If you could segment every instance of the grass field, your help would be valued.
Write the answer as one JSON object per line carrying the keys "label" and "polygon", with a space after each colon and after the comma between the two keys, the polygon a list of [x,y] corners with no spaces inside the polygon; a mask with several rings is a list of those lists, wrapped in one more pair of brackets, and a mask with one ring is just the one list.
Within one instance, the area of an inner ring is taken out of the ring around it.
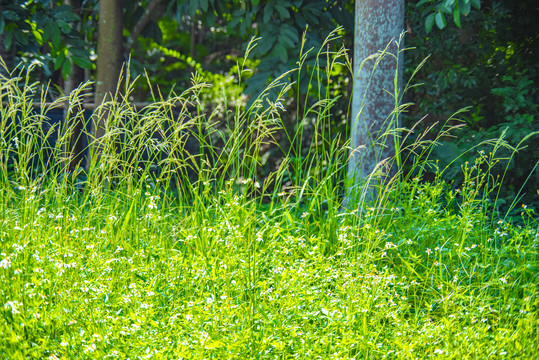
{"label": "grass field", "polygon": [[[411,171],[399,172],[389,181],[377,183],[377,200],[369,202],[351,190],[347,206],[343,206],[345,181],[342,175],[349,149],[331,144],[299,160],[289,153],[268,177],[257,180],[258,152],[283,126],[278,120],[278,100],[250,116],[239,112],[221,139],[223,152],[215,152],[208,137],[200,139],[202,152],[215,160],[185,158],[183,131],[197,126],[208,119],[184,117],[155,145],[144,137],[163,128],[171,106],[187,102],[203,85],[195,83],[186,93],[137,112],[126,101],[109,104],[109,132],[98,146],[90,148],[92,161],[87,172],[68,173],[63,165],[70,155],[63,149],[73,129],[61,128],[59,140],[49,148],[53,162],[39,154],[48,135],[40,131],[47,107],[34,116],[29,110],[31,95],[39,89],[15,73],[11,80],[2,79],[1,135],[0,222],[0,359],[92,359],[109,358],[156,359],[539,359],[539,237],[536,213],[519,202],[520,218],[508,217],[496,210],[498,184],[490,171],[504,142],[502,137],[484,145],[492,151],[477,153],[476,162],[462,168],[463,183],[456,187],[443,181],[439,169],[431,182],[422,178],[422,169],[437,167],[427,156],[436,142],[420,141],[400,147],[418,156],[410,157]],[[140,156],[165,149],[169,156],[160,162],[158,177]],[[196,179],[189,179],[186,163],[196,168]],[[126,118],[135,122],[133,129],[123,126]],[[114,145],[121,139],[124,145],[119,152]],[[330,111],[330,102],[318,104]]]}

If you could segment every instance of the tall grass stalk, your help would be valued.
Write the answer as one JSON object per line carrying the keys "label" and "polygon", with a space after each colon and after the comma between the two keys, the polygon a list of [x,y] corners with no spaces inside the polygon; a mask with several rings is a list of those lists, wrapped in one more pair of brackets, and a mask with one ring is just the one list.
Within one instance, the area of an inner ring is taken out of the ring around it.
{"label": "tall grass stalk", "polygon": [[[499,179],[492,177],[492,168],[502,160],[501,150],[518,151],[525,143],[512,147],[502,137],[478,145],[476,162],[462,167],[463,183],[447,184],[430,153],[440,139],[458,131],[457,112],[434,137],[416,128],[390,127],[384,135],[398,140],[396,159],[381,159],[378,169],[398,163],[398,174],[377,184],[377,201],[367,202],[359,189],[345,193],[349,142],[333,128],[336,99],[327,86],[337,64],[351,68],[345,48],[334,52],[324,46],[316,55],[325,58],[326,68],[304,66],[308,49],[302,48],[298,67],[274,80],[246,109],[237,107],[232,118],[221,118],[203,107],[200,94],[209,86],[199,74],[192,75],[192,86],[181,94],[153,92],[154,104],[138,110],[127,100],[137,79],[126,78],[125,87],[96,109],[96,115],[106,114],[104,135],[95,139],[90,133],[88,164],[71,173],[66,165],[76,155],[67,151],[74,129],[70,124],[51,124],[47,112],[69,101],[68,112],[80,101],[89,83],[45,107],[47,88],[31,82],[31,71],[17,69],[0,80],[0,357],[9,359],[164,358],[350,359],[467,358],[534,358],[538,356],[538,225],[534,210],[523,205],[520,224],[513,224],[494,212]],[[292,74],[309,77],[314,98],[305,102],[292,134],[283,121],[284,104],[295,85],[289,81]],[[279,148],[283,156],[266,177],[260,177],[262,151],[269,146]],[[391,117],[398,118],[411,104],[396,106]],[[237,68],[240,79],[248,72],[244,61]],[[284,132],[291,146],[281,146],[277,140]],[[345,195],[354,201],[355,207],[342,207]],[[43,105],[34,111],[31,103],[39,95]],[[325,45],[338,40],[337,33],[332,33]],[[308,139],[307,124],[312,124],[313,137]],[[247,55],[256,44],[256,39],[248,45]]]}

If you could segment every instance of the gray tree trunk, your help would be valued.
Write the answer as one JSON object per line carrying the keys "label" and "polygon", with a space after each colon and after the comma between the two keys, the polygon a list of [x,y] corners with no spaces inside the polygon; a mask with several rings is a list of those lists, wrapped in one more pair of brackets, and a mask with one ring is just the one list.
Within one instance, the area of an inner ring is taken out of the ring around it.
{"label": "gray tree trunk", "polygon": [[[396,44],[404,28],[404,0],[355,0],[355,29],[353,66],[354,72],[354,84],[351,120],[351,152],[349,160],[348,175],[352,186],[348,193],[350,202],[350,195],[359,189],[364,200],[373,200],[376,194],[372,186],[375,182],[381,180],[381,173],[388,175],[395,171],[383,166],[385,160],[395,156],[394,135],[389,135],[388,131],[397,127],[398,118],[391,114],[396,107],[395,92],[401,95],[402,81],[402,68],[397,72],[397,59],[388,53],[397,54],[399,50]],[[387,48],[387,55],[382,57],[370,57],[383,51]],[[402,67],[402,57],[399,56],[398,67]]]}

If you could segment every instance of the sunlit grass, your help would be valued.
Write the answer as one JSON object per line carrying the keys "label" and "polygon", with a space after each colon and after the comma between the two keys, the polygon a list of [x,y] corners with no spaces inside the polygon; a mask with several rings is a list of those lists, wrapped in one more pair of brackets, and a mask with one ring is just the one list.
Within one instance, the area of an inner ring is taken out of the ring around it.
{"label": "sunlit grass", "polygon": [[[212,122],[211,114],[183,112],[174,117],[171,110],[196,105],[200,90],[206,86],[195,77],[192,89],[138,111],[122,98],[102,106],[110,116],[105,137],[92,145],[89,169],[70,173],[64,165],[70,155],[63,149],[72,128],[41,131],[47,108],[34,115],[30,110],[31,95],[40,91],[24,74],[12,73],[11,79],[1,78],[0,217],[0,357],[8,359],[42,358],[57,359],[100,358],[269,359],[299,358],[303,359],[532,358],[539,356],[539,291],[538,224],[535,212],[523,205],[519,224],[504,221],[490,200],[498,185],[489,175],[490,166],[496,162],[496,148],[504,144],[503,139],[490,143],[492,153],[479,153],[475,163],[462,168],[464,182],[456,190],[441,180],[440,172],[430,183],[420,178],[423,169],[436,165],[427,158],[435,141],[423,141],[420,135],[413,144],[402,143],[402,159],[414,168],[379,186],[377,201],[342,207],[348,147],[327,137],[326,124],[316,129],[326,148],[300,159],[291,155],[302,134],[289,135],[293,146],[267,178],[257,178],[262,145],[278,146],[273,136],[284,129],[279,115],[289,86],[284,76],[270,85],[280,88],[278,99],[271,103],[263,94],[246,113],[238,110],[231,125]],[[332,102],[322,98],[312,109],[318,125],[328,121]],[[187,150],[190,136],[200,145],[196,153]],[[55,145],[47,141],[54,130],[61,134]]]}

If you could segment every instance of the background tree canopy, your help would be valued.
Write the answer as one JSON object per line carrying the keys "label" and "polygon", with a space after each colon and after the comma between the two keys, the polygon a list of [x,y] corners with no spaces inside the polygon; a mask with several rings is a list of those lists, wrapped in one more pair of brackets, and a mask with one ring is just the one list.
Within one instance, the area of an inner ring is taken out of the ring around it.
{"label": "background tree canopy", "polygon": [[[190,84],[191,73],[196,70],[213,86],[206,90],[207,109],[218,109],[223,117],[231,103],[248,104],[249,98],[241,94],[255,95],[272,79],[294,67],[299,60],[302,34],[307,31],[304,49],[319,49],[327,35],[338,26],[342,26],[343,46],[352,49],[354,1],[306,0],[142,0],[123,0],[123,59],[129,60],[131,77],[147,74],[150,81],[137,81],[131,101],[151,101],[160,92],[164,96],[171,91],[180,92]],[[462,107],[471,106],[470,111],[461,117],[468,125],[453,139],[446,139],[437,154],[441,167],[452,166],[445,174],[453,179],[463,163],[473,161],[476,152],[469,151],[450,165],[462,152],[505,131],[508,140],[515,146],[528,134],[537,130],[537,49],[539,12],[536,1],[484,0],[411,0],[406,2],[406,46],[415,49],[405,53],[405,74],[409,76],[415,67],[426,57],[431,56],[416,77],[424,86],[416,87],[405,96],[417,105],[401,120],[409,128],[427,114],[420,126],[425,128],[444,120]],[[9,67],[37,65],[40,70],[37,80],[53,84],[57,95],[65,91],[64,84],[78,67],[83,69],[86,80],[96,80],[97,27],[100,2],[95,0],[71,1],[36,0],[32,1],[5,1],[0,1],[0,54]],[[343,64],[338,80],[328,86],[308,86],[308,77],[301,78],[286,106],[290,126],[294,126],[296,113],[306,111],[305,94],[310,91],[327,91],[339,98],[332,121],[339,132],[346,133],[351,85],[349,70]],[[531,159],[538,159],[539,149],[526,142],[508,167],[503,195],[510,203],[515,196],[525,195],[527,204],[538,203],[539,172]],[[251,53],[249,67],[254,69],[244,83],[238,83],[237,64],[252,36],[261,38]],[[316,61],[316,52],[310,52],[304,62],[311,68],[326,65]],[[498,174],[502,177],[507,164],[500,164]],[[230,92],[226,101],[222,95],[225,88]],[[525,182],[523,194],[517,192]]]}

